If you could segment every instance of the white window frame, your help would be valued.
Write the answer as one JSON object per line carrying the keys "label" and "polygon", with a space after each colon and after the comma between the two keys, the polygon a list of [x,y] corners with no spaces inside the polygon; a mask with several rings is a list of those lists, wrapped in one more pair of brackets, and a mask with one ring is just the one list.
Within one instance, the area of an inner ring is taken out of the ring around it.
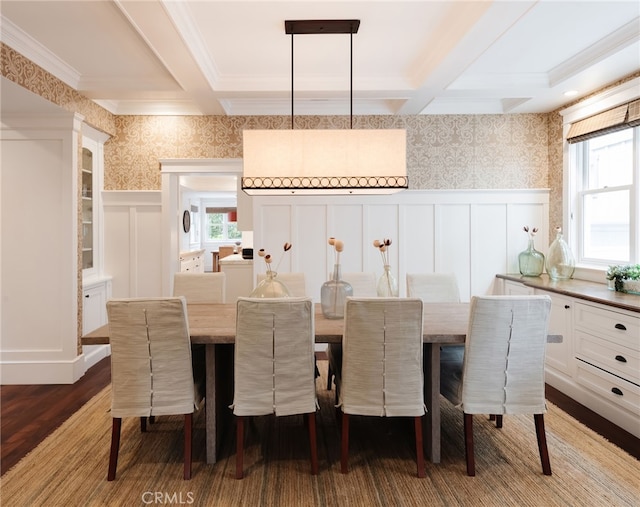
{"label": "white window frame", "polygon": [[[579,182],[582,177],[578,167],[581,143],[571,145],[565,140],[571,124],[612,108],[632,101],[639,98],[640,78],[636,78],[622,84],[561,111],[563,118],[563,223],[564,236],[574,253],[580,252],[579,243],[581,236],[579,216],[581,205],[577,202]],[[634,155],[636,166],[634,171],[633,192],[630,196],[631,212],[630,220],[631,234],[631,262],[636,263],[640,262],[640,234],[638,230],[640,223],[639,213],[640,203],[640,181],[638,181],[638,159],[640,152],[637,138],[634,147]],[[601,263],[589,263],[577,257],[575,278],[605,283],[604,273],[608,267]]]}

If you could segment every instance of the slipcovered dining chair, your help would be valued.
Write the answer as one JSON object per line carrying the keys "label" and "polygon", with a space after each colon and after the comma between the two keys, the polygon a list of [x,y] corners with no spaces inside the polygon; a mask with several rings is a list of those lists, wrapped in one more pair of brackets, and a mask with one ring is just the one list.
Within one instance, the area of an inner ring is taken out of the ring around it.
{"label": "slipcovered dining chair", "polygon": [[226,276],[224,272],[206,273],[178,272],[174,274],[174,279],[173,296],[184,296],[188,303],[225,303]]}
{"label": "slipcovered dining chair", "polygon": [[[456,277],[454,273],[407,273],[406,277],[407,293],[408,297],[419,297],[426,303],[460,303],[460,295]],[[440,393],[446,396],[453,389],[457,389],[457,379],[451,379],[450,374],[453,365],[462,365],[464,353],[464,345],[442,345],[440,349],[440,363],[441,367],[440,380]]]}
{"label": "slipcovered dining chair", "polygon": [[[285,285],[289,291],[290,297],[307,297],[306,281],[304,272],[297,272],[289,273],[287,272],[277,273],[277,279]],[[257,276],[257,283],[259,283],[266,278],[266,274],[260,272]]]}
{"label": "slipcovered dining chair", "polygon": [[[353,297],[377,297],[377,282],[375,272],[348,272],[342,274],[342,279],[351,285],[353,290]],[[336,393],[336,402],[337,404],[342,358],[342,344],[328,344],[327,350],[328,362],[327,390],[331,390],[332,381],[335,377]],[[331,272],[328,277],[331,277]]]}
{"label": "slipcovered dining chair", "polygon": [[421,298],[425,302],[460,302],[460,295],[456,277],[454,273],[407,273],[406,277],[407,293],[411,297]]}
{"label": "slipcovered dining chair", "polygon": [[341,473],[348,473],[349,425],[349,415],[387,417],[414,417],[417,471],[418,478],[425,476],[422,431],[422,419],[426,411],[424,401],[423,358],[423,302],[416,298],[347,298],[343,342],[343,356],[341,386],[339,392],[339,407],[342,411],[341,462]]}
{"label": "slipcovered dining chair", "polygon": [[241,298],[237,301],[237,312],[234,369],[234,395],[232,408],[237,424],[236,479],[243,478],[244,421],[247,416],[258,416],[274,414],[278,417],[305,413],[309,434],[311,457],[311,473],[315,475],[318,471],[315,413],[318,405],[315,391],[314,332],[314,313],[312,300],[308,298]]}
{"label": "slipcovered dining chair", "polygon": [[140,417],[142,431],[146,432],[146,417],[161,415],[184,415],[184,480],[191,479],[192,443],[192,418],[194,410],[200,406],[201,400],[197,398],[192,371],[190,341],[185,298],[158,298],[111,299],[106,304],[109,324],[111,352],[111,396],[112,434],[108,473],[108,481],[115,480],[119,448],[122,417]]}
{"label": "slipcovered dining chair", "polygon": [[464,432],[467,475],[475,476],[475,465],[473,435],[473,414],[487,414],[496,420],[497,427],[502,427],[502,417],[506,414],[533,414],[542,468],[545,475],[551,475],[551,471],[544,424],[545,400],[545,356],[551,300],[549,296],[484,296],[472,298],[468,330],[462,367],[454,363],[446,365],[447,373],[450,377],[459,379],[458,389],[445,395],[451,402],[462,408],[464,415]]}

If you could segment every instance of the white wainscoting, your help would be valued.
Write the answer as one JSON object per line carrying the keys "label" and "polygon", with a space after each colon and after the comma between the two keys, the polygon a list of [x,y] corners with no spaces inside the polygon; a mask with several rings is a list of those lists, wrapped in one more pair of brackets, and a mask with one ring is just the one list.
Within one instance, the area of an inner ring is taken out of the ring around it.
{"label": "white wainscoting", "polygon": [[[334,264],[333,249],[328,246],[328,238],[333,236],[344,241],[345,247],[340,259],[343,272],[373,271],[380,277],[383,266],[379,251],[373,247],[374,239],[392,238],[389,257],[393,273],[398,278],[401,296],[406,295],[406,272],[454,272],[457,276],[462,299],[468,301],[471,296],[492,293],[495,273],[518,272],[517,254],[526,248],[528,237],[522,226],[538,227],[536,246],[543,254],[547,252],[549,232],[549,189],[527,190],[480,190],[406,191],[395,194],[375,196],[253,196],[254,251],[264,248],[273,258],[272,268],[284,272],[305,272],[309,295],[319,302],[320,288]],[[253,266],[256,273],[265,271],[265,263],[256,255]],[[283,244],[290,241],[294,247],[283,256]]]}
{"label": "white wainscoting", "polygon": [[[271,268],[284,272],[301,271],[305,273],[309,295],[319,302],[321,286],[334,266],[333,251],[326,242],[330,236],[344,240],[345,248],[340,260],[343,271],[373,271],[379,276],[383,270],[380,254],[373,246],[373,239],[391,238],[390,261],[394,275],[398,278],[401,295],[406,295],[405,280],[407,272],[454,272],[457,276],[462,298],[466,301],[473,295],[492,293],[495,273],[518,272],[517,255],[527,247],[527,235],[522,229],[524,225],[540,228],[536,238],[536,247],[546,254],[549,234],[549,192],[545,189],[527,190],[485,190],[409,191],[381,196],[253,196],[254,250],[254,275],[265,271],[265,264],[256,252],[262,247],[275,258]],[[162,285],[162,237],[171,232],[162,229],[161,191],[108,191],[103,193],[105,221],[105,269],[113,278],[113,297],[164,296]],[[285,242],[292,242],[293,248],[285,254],[282,249]]]}
{"label": "white wainscoting", "polygon": [[104,191],[102,195],[104,210],[104,232],[105,238],[104,247],[105,271],[112,276],[112,297],[153,297],[162,296],[162,236],[170,232],[162,230],[161,191]]}

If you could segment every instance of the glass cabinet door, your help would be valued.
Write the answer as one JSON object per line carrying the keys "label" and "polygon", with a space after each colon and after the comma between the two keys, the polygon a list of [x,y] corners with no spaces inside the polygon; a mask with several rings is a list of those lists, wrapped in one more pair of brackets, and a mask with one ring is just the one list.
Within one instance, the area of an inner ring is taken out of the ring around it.
{"label": "glass cabinet door", "polygon": [[91,269],[94,267],[94,202],[93,198],[94,184],[94,169],[93,152],[89,149],[83,146],[82,153],[82,187],[81,191],[82,197],[82,270]]}

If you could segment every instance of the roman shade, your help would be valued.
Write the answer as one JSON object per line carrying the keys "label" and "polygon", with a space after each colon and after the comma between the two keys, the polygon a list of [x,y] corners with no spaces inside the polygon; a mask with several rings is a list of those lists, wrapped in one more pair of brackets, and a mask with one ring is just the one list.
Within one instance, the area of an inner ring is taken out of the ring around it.
{"label": "roman shade", "polygon": [[224,214],[232,212],[237,212],[237,208],[235,207],[206,207],[205,212],[206,210],[206,214]]}
{"label": "roman shade", "polygon": [[567,137],[567,143],[572,144],[584,141],[599,136],[640,125],[640,98],[629,103],[619,106],[589,117],[571,124]]}

